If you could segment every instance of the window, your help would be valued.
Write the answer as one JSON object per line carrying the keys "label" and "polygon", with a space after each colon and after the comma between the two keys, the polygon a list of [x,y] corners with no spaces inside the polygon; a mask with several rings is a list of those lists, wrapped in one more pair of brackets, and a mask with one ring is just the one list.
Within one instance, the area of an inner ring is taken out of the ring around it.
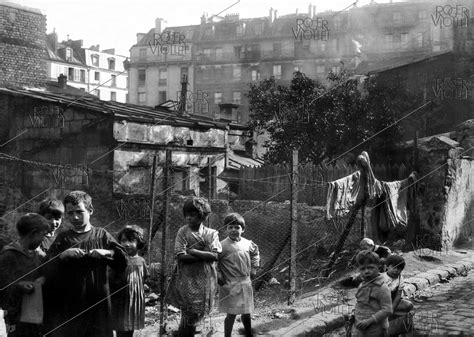
{"label": "window", "polygon": [[273,76],[277,79],[281,79],[281,65],[273,65]]}
{"label": "window", "polygon": [[333,72],[331,73],[338,74],[339,74],[340,70],[340,67],[338,66],[333,66],[331,70]]}
{"label": "window", "polygon": [[233,79],[240,80],[241,78],[241,67],[239,66],[237,66],[233,68]]}
{"label": "window", "polygon": [[147,49],[143,48],[142,48],[140,49],[139,50],[139,60],[142,61],[146,60]]}
{"label": "window", "polygon": [[74,81],[74,68],[70,68],[72,67],[68,68],[68,78],[69,80]]}
{"label": "window", "polygon": [[80,70],[80,82],[85,83],[86,81],[85,74],[85,70]]}
{"label": "window", "polygon": [[396,23],[400,23],[401,19],[401,13],[399,12],[394,12],[393,15],[393,21]]}
{"label": "window", "polygon": [[385,43],[386,49],[392,49],[393,39],[393,35],[391,34],[386,34],[385,37]]}
{"label": "window", "polygon": [[215,50],[216,56],[216,60],[222,60],[222,48],[216,48]]}
{"label": "window", "polygon": [[302,72],[302,66],[295,66],[294,69],[295,72]]}
{"label": "window", "polygon": [[401,41],[401,48],[405,49],[408,48],[408,33],[402,33],[400,37]]}
{"label": "window", "polygon": [[72,61],[73,55],[73,50],[70,48],[66,48],[66,60],[68,61]]}
{"label": "window", "polygon": [[115,70],[115,59],[113,58],[108,58],[108,69],[111,70]]}
{"label": "window", "polygon": [[341,20],[339,19],[335,19],[334,22],[334,29],[336,29],[337,30],[341,28]]}
{"label": "window", "polygon": [[110,100],[115,102],[116,100],[116,92],[112,91],[111,94]]}
{"label": "window", "polygon": [[319,74],[324,74],[325,72],[325,66],[321,65],[318,65],[316,68],[316,72]]}
{"label": "window", "polygon": [[276,56],[281,56],[282,49],[281,48],[281,43],[273,43],[273,55]]}
{"label": "window", "polygon": [[187,78],[188,76],[188,67],[183,67],[179,70],[181,71],[180,74],[180,80],[183,80],[183,76],[186,75]]}
{"label": "window", "polygon": [[80,80],[80,69],[74,69],[74,81],[79,82]]}
{"label": "window", "polygon": [[241,58],[241,54],[242,48],[241,46],[234,46],[234,57],[238,59]]}
{"label": "window", "polygon": [[145,85],[146,79],[146,69],[138,69],[138,85]]}
{"label": "window", "polygon": [[205,48],[204,50],[203,48],[203,53],[206,58],[210,58],[211,53],[211,49],[207,48]]}
{"label": "window", "polygon": [[158,95],[159,100],[158,104],[160,104],[166,101],[167,99],[166,91],[160,91],[158,92],[159,96]]}
{"label": "window", "polygon": [[144,92],[138,92],[138,103],[141,104],[145,104],[146,102],[146,93]]}
{"label": "window", "polygon": [[263,21],[262,23],[258,23],[256,24],[254,29],[255,33],[255,35],[262,35],[263,31]]}
{"label": "window", "polygon": [[324,52],[325,50],[326,52],[326,43],[321,42],[320,45],[320,50]]}
{"label": "window", "polygon": [[159,69],[159,81],[158,85],[163,86],[167,85],[167,69],[165,68],[163,69]]}
{"label": "window", "polygon": [[424,44],[423,33],[418,33],[416,40],[417,42],[417,47],[422,48]]}
{"label": "window", "polygon": [[255,81],[260,80],[260,72],[257,70],[252,70],[251,74],[252,78],[252,81]]}
{"label": "window", "polygon": [[92,56],[91,54],[91,59],[93,67],[94,66],[99,66],[99,55],[95,54],[93,54]]}
{"label": "window", "polygon": [[94,80],[96,81],[100,81],[100,72],[96,71],[94,74]]}
{"label": "window", "polygon": [[240,36],[244,35],[245,29],[245,23],[240,23],[236,28],[236,33],[239,37]]}
{"label": "window", "polygon": [[111,87],[116,87],[117,83],[116,85],[116,75],[111,75]]}
{"label": "window", "polygon": [[92,91],[92,94],[100,98],[100,90],[98,89],[96,89]]}
{"label": "window", "polygon": [[233,103],[236,104],[241,104],[241,92],[233,92]]}
{"label": "window", "polygon": [[427,12],[423,10],[421,11],[419,11],[418,16],[419,20],[425,20],[427,17]]}
{"label": "window", "polygon": [[214,95],[214,103],[217,104],[221,103],[222,101],[222,93],[218,92],[217,91]]}

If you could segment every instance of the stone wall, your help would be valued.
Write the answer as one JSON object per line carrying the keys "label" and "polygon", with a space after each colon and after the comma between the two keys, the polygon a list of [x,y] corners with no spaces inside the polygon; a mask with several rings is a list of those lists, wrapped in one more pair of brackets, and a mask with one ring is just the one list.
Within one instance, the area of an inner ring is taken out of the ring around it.
{"label": "stone wall", "polygon": [[46,77],[46,18],[39,10],[23,7],[19,5],[7,3],[0,3],[0,86],[39,86],[45,81]]}

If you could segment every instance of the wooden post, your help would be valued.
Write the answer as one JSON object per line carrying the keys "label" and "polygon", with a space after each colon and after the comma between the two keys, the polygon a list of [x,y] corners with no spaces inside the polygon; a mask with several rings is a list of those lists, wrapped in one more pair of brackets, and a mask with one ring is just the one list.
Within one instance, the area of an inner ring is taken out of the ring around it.
{"label": "wooden post", "polygon": [[291,163],[292,167],[291,176],[291,200],[290,204],[291,212],[291,230],[290,253],[290,266],[289,270],[290,286],[290,292],[288,300],[288,305],[294,304],[296,297],[296,262],[297,234],[297,190],[298,168],[298,150],[293,150]]}
{"label": "wooden post", "polygon": [[150,199],[150,221],[149,226],[147,254],[148,256],[148,265],[151,266],[151,250],[152,234],[154,219],[155,194],[155,189],[156,169],[156,165],[157,155],[156,150],[153,157],[152,171],[151,178]]}
{"label": "wooden post", "polygon": [[[210,158],[208,158],[208,201],[210,205],[212,197],[213,196],[212,189],[212,167],[211,165],[212,163]],[[211,228],[210,225],[211,225],[210,220],[210,216],[208,216],[207,221],[207,227]]]}
{"label": "wooden post", "polygon": [[166,160],[164,168],[164,177],[163,181],[164,197],[163,207],[162,232],[161,257],[161,267],[160,290],[160,335],[165,332],[164,321],[164,317],[167,311],[165,308],[165,301],[164,303],[167,276],[166,267],[167,269],[166,252],[166,246],[168,218],[169,206],[170,194],[171,196],[170,187],[170,174],[172,162],[172,151],[168,149],[166,151]]}

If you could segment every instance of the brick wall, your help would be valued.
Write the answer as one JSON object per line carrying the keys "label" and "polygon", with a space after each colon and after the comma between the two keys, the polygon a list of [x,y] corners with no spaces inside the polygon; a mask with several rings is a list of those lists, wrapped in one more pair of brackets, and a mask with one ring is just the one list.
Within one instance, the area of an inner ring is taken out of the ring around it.
{"label": "brick wall", "polygon": [[28,8],[13,4],[3,2],[0,6],[0,86],[40,86],[46,78],[46,63],[45,59],[46,35],[46,18],[39,10]]}

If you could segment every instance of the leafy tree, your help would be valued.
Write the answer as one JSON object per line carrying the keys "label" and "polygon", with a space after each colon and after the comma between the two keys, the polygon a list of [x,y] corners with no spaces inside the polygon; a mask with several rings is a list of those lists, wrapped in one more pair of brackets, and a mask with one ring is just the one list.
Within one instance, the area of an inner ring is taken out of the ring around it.
{"label": "leafy tree", "polygon": [[[400,126],[396,123],[398,118],[415,104],[417,99],[407,91],[401,83],[395,84],[379,83],[376,78],[369,78],[362,89],[358,79],[352,77],[345,69],[339,74],[330,73],[328,77],[329,85],[324,85],[296,71],[289,86],[282,85],[273,78],[263,80],[257,84],[250,84],[250,90],[247,95],[249,99],[251,116],[250,128],[258,132],[266,132],[270,139],[266,145],[268,151],[264,159],[271,163],[283,163],[289,161],[292,149],[298,149],[300,162],[311,162],[317,164],[331,161],[351,149],[355,154],[365,150],[378,159],[384,159],[400,137]],[[368,141],[364,142],[384,128],[386,130]]]}

